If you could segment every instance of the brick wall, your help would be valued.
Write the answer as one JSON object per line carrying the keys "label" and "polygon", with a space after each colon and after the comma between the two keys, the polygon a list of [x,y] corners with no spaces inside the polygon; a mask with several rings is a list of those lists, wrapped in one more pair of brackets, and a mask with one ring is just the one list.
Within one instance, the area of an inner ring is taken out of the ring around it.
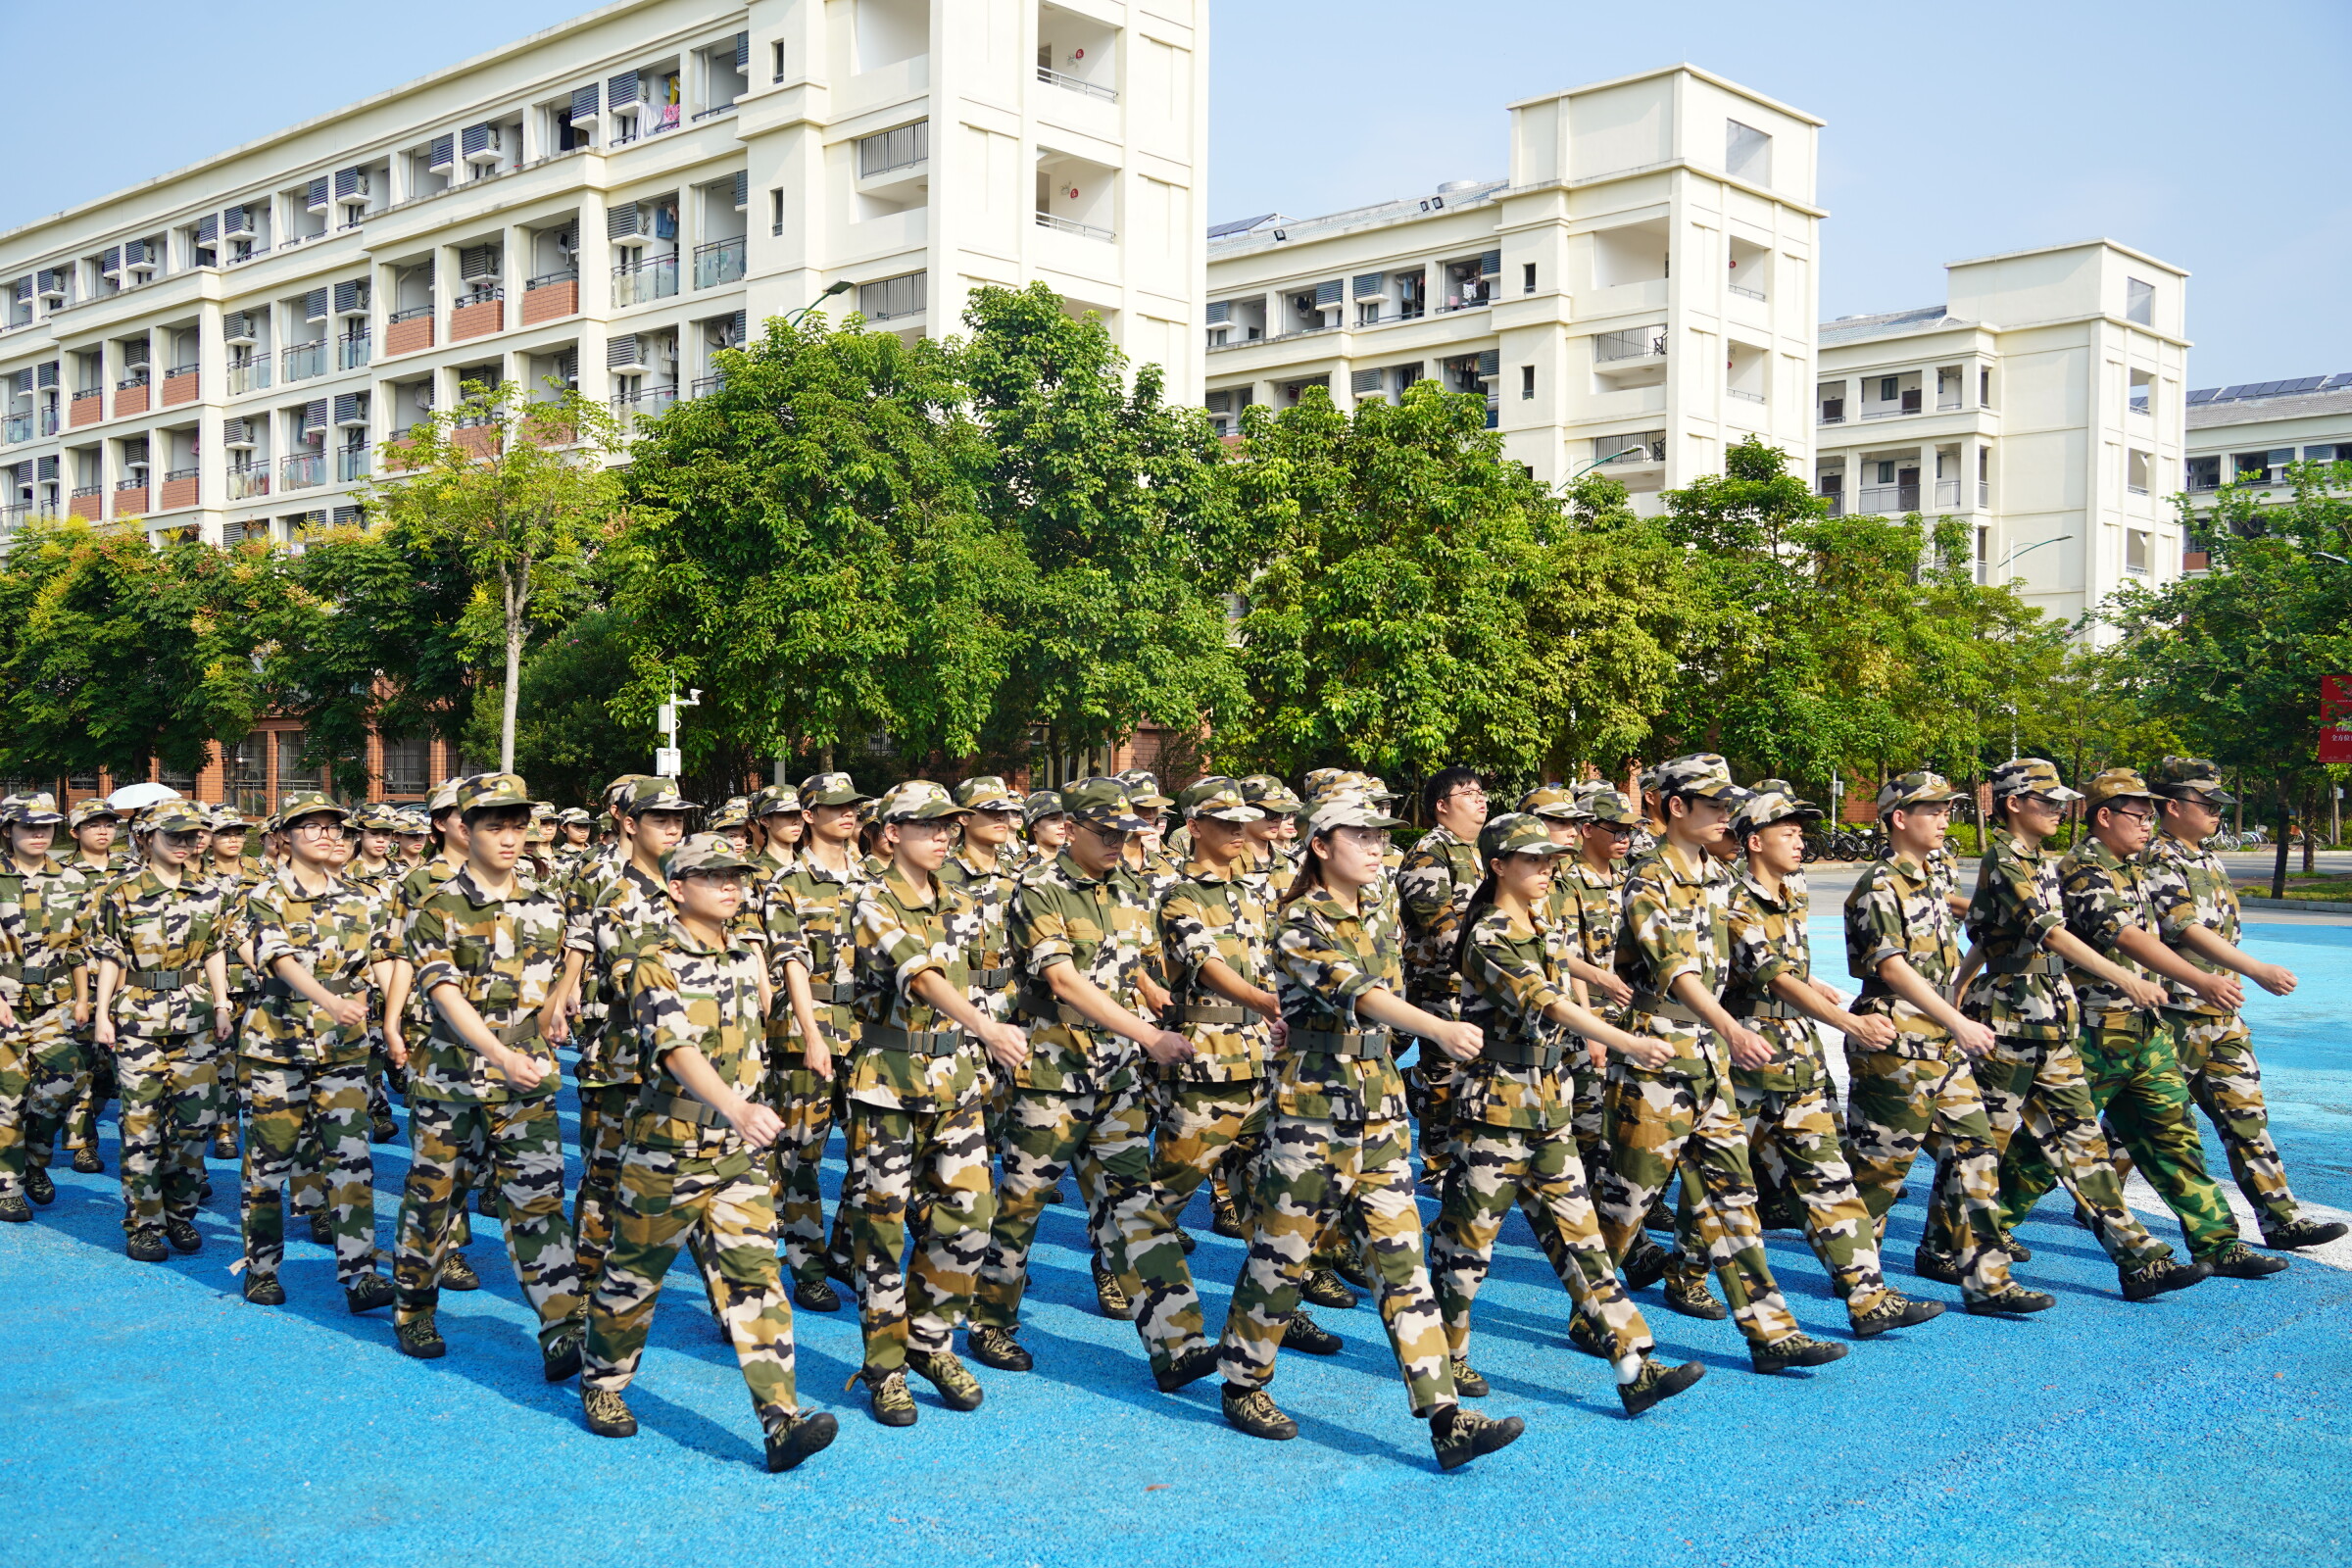
{"label": "brick wall", "polygon": [[150,402],[150,386],[143,382],[135,385],[117,388],[114,415],[118,418],[147,413]]}
{"label": "brick wall", "polygon": [[161,407],[170,408],[197,401],[200,391],[201,376],[193,371],[177,374],[168,374],[162,386]]}
{"label": "brick wall", "polygon": [[434,347],[434,319],[430,314],[389,323],[386,332],[386,357],[404,355]]}
{"label": "brick wall", "polygon": [[528,326],[577,312],[579,284],[575,278],[548,284],[526,290],[521,301],[521,325]]}
{"label": "brick wall", "polygon": [[451,335],[453,343],[504,331],[504,300],[493,299],[455,307],[451,313]]}
{"label": "brick wall", "polygon": [[98,422],[104,417],[104,398],[102,393],[93,393],[86,396],[77,396],[72,400],[69,416],[69,427],[77,427]]}
{"label": "brick wall", "polygon": [[200,478],[192,476],[185,478],[165,480],[160,488],[159,511],[170,511],[198,505]]}

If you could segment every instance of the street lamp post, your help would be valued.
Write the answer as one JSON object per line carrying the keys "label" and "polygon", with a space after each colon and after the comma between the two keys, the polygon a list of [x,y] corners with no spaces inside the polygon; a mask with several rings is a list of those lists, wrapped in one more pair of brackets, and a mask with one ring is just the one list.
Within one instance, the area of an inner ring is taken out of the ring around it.
{"label": "street lamp post", "polygon": [[825,300],[846,292],[854,286],[848,279],[833,282],[813,300],[784,317],[784,323],[788,329],[797,325],[802,318]]}
{"label": "street lamp post", "polygon": [[1635,444],[1595,460],[1573,471],[1562,483],[1569,483],[1597,467],[1629,457],[1645,455],[1646,448],[1640,444]]}
{"label": "street lamp post", "polygon": [[[2015,560],[2037,549],[2071,540],[2075,536],[2068,534],[2036,542],[2019,549],[2013,541],[2003,556],[2001,565],[2001,581],[2005,584],[2011,580],[2011,570]],[[2011,760],[2017,760],[2019,750],[2018,737],[2018,709],[2013,675],[2011,700],[2009,704],[2011,714]]]}

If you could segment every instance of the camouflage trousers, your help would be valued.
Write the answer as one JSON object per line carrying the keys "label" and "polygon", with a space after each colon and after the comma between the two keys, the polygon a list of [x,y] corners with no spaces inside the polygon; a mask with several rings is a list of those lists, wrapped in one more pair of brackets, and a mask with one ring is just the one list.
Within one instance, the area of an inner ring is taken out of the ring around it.
{"label": "camouflage trousers", "polygon": [[1095,1195],[1088,1203],[1092,1239],[1106,1270],[1140,1283],[1135,1323],[1155,1370],[1163,1371],[1203,1339],[1201,1307],[1173,1223],[1155,1200],[1144,1084],[1115,1091],[1074,1095],[1016,1089],[1008,1113],[997,1210],[969,1317],[974,1326],[1015,1328],[1035,1234],[1049,1192],[1073,1163],[1091,1166]]}
{"label": "camouflage trousers", "polygon": [[116,1054],[121,1109],[121,1177],[125,1209],[124,1230],[134,1236],[159,1232],[168,1217],[192,1222],[197,1211],[207,1147],[222,1115],[222,1048],[208,1030],[191,1034],[145,1037],[119,1034]]}
{"label": "camouflage trousers", "polygon": [[321,1152],[327,1212],[333,1232],[338,1282],[348,1291],[375,1269],[375,1219],[364,1059],[321,1065],[302,1065],[243,1058],[239,1066],[247,1092],[250,1117],[243,1152],[241,1220],[247,1268],[257,1277],[275,1276],[284,1256],[284,1220],[278,1189],[294,1174],[298,1144],[306,1141]]}
{"label": "camouflage trousers", "polygon": [[713,1155],[628,1144],[622,1152],[612,1197],[609,1250],[586,1308],[586,1337],[582,1359],[582,1389],[617,1392],[627,1389],[639,1366],[662,1283],[682,1246],[689,1248],[703,1265],[712,1307],[735,1351],[756,1414],[766,1431],[797,1410],[793,1313],[776,1257],[776,1222],[771,1193],[760,1160],[741,1150],[719,1154],[723,1130],[709,1135]]}
{"label": "camouflage trousers", "polygon": [[[1734,1092],[1760,1190],[1765,1180],[1791,1196],[1799,1207],[1805,1238],[1854,1320],[1877,1309],[1887,1294],[1879,1256],[1876,1227],[1844,1156],[1838,1123],[1823,1084],[1796,1091],[1769,1091],[1734,1077]],[[1705,1272],[1689,1220],[1692,1213],[1686,1181],[1676,1247],[1667,1279],[1690,1287],[1702,1284]]]}
{"label": "camouflage trousers", "polygon": [[1969,1065],[1955,1046],[1934,1058],[1848,1050],[1847,1149],[1855,1182],[1873,1222],[1873,1241],[1883,1247],[1886,1215],[1903,1193],[1908,1173],[1931,1137],[1936,1144],[1936,1158],[1951,1162],[1951,1254],[1961,1273],[1964,1299],[1978,1300],[2001,1294],[2010,1284],[2007,1255],[1999,1244],[2007,1229],[2000,1212],[2000,1163],[1982,1096]]}
{"label": "camouflage trousers", "polygon": [[1798,1330],[1774,1280],[1764,1251],[1746,1138],[1728,1079],[1710,1072],[1690,1079],[1635,1078],[1613,1065],[1607,1087],[1605,1137],[1609,1155],[1599,1194],[1599,1221],[1613,1261],[1622,1261],[1640,1236],[1649,1205],[1679,1172],[1693,1255],[1702,1251],[1717,1277],[1737,1327],[1754,1345],[1768,1345]]}
{"label": "camouflage trousers", "polygon": [[1161,1210],[1176,1223],[1202,1183],[1231,1182],[1227,1190],[1247,1232],[1250,1212],[1250,1167],[1264,1150],[1269,1099],[1264,1079],[1215,1083],[1164,1082],[1158,1085],[1151,1179]]}
{"label": "camouflage trousers", "polygon": [[22,1195],[27,1167],[47,1167],[55,1133],[78,1093],[86,1093],[90,1074],[87,1054],[72,1032],[70,1005],[50,1009],[20,1023],[0,1040],[0,1196]]}
{"label": "camouflage trousers", "polygon": [[1399,1119],[1348,1122],[1276,1114],[1271,1117],[1267,1149],[1256,1169],[1250,1246],[1232,1297],[1219,1348],[1221,1373],[1228,1383],[1256,1390],[1273,1381],[1278,1348],[1298,1304],[1319,1240],[1337,1213],[1358,1211],[1385,1328],[1415,1416],[1425,1418],[1456,1402],[1446,1328],[1423,1257],[1423,1239],[1408,1152],[1409,1128]]}
{"label": "camouflage trousers", "polygon": [[[2190,1097],[2179,1065],[2171,1023],[2162,1020],[2133,1029],[2083,1028],[2079,1047],[2092,1103],[2103,1113],[2110,1140],[2122,1146],[2181,1223],[2192,1257],[2206,1259],[2238,1238],[2227,1200],[2205,1170],[2201,1140],[2192,1115]],[[2000,1192],[2006,1224],[2020,1221],[2058,1181],[2037,1147],[2013,1143],[2000,1168]]]}
{"label": "camouflage trousers", "polygon": [[[87,1067],[86,1079],[79,1080],[62,1116],[57,1141],[70,1151],[95,1150],[98,1146],[98,1115],[106,1103],[117,1096],[113,1051],[96,1043],[88,1025],[73,1026],[72,1033]],[[51,1149],[47,1141],[29,1147],[31,1161],[47,1165]]]}
{"label": "camouflage trousers", "polygon": [[[1414,1064],[1403,1072],[1406,1101],[1417,1130],[1422,1181],[1441,1190],[1453,1160],[1453,1109],[1458,1079],[1458,1066],[1432,1045],[1423,1042]],[[1458,1018],[1458,1004],[1449,1000],[1431,1000],[1415,1004],[1437,1015],[1447,1019]]]}
{"label": "camouflage trousers", "polygon": [[[1994,1148],[2006,1159],[2021,1127],[2047,1167],[2055,1153],[2055,1177],[2092,1217],[2099,1242],[2119,1268],[2129,1271],[2171,1257],[2172,1248],[2153,1237],[2125,1204],[2122,1182],[2101,1130],[2080,1056],[2071,1042],[1996,1038],[1992,1051],[1970,1066],[1983,1096]],[[1947,1152],[1938,1162],[1922,1247],[1940,1253],[1951,1252],[1955,1211],[1959,1206],[1956,1176]]]}
{"label": "camouflage trousers", "polygon": [[618,1179],[626,1148],[626,1131],[630,1110],[639,1096],[639,1085],[629,1084],[579,1086],[578,1138],[583,1176],[573,1196],[570,1225],[570,1243],[583,1298],[593,1295],[612,1242]]}
{"label": "camouflage trousers", "polygon": [[1585,1172],[1588,1192],[1596,1195],[1607,1158],[1604,1133],[1606,1120],[1606,1070],[1590,1067],[1589,1062],[1573,1071],[1570,1126]]}
{"label": "camouflage trousers", "polygon": [[439,1270],[467,1171],[490,1172],[497,1184],[506,1246],[524,1298],[541,1319],[539,1338],[543,1348],[552,1346],[582,1312],[577,1269],[563,1212],[563,1148],[555,1094],[523,1100],[479,1102],[414,1099],[410,1105],[412,1157],[399,1213],[395,1259],[396,1322],[416,1321],[437,1308]]}
{"label": "camouflage trousers", "polygon": [[[765,1156],[779,1226],[786,1273],[794,1283],[808,1284],[824,1279],[826,1236],[820,1179],[822,1159],[835,1123],[834,1084],[802,1067],[788,1067],[770,1076],[776,1092],[773,1104],[783,1123],[782,1132]],[[837,1215],[848,1208],[850,1194],[845,1186]],[[837,1056],[836,1077],[844,1068]]]}
{"label": "camouflage trousers", "polygon": [[1589,1323],[1609,1342],[1611,1360],[1647,1353],[1653,1343],[1642,1313],[1624,1290],[1597,1223],[1572,1126],[1537,1131],[1459,1122],[1455,1123],[1455,1162],[1429,1244],[1430,1271],[1451,1354],[1467,1354],[1473,1301],[1490,1269],[1497,1233],[1515,1200],[1523,1207],[1560,1280]]}
{"label": "camouflage trousers", "polygon": [[915,1112],[850,1102],[846,1134],[850,1164],[857,1177],[852,1220],[853,1255],[859,1282],[864,1369],[881,1376],[904,1367],[909,1350],[928,1353],[949,1349],[957,1320],[968,1308],[989,1245],[997,1203],[988,1152],[985,1104],[978,1099],[947,1110]]}
{"label": "camouflage trousers", "polygon": [[[2300,1208],[2290,1189],[2279,1152],[2270,1135],[2260,1070],[2248,1029],[2238,1015],[2173,1014],[2177,1055],[2188,1091],[2216,1131],[2237,1187],[2255,1211],[2266,1236],[2299,1218]],[[2130,1172],[2130,1156],[2118,1150],[2118,1174]]]}

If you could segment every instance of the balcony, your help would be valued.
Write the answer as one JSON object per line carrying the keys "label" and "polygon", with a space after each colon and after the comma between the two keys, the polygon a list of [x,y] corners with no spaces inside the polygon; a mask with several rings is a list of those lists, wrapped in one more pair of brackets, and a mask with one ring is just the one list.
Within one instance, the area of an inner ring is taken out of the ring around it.
{"label": "balcony", "polygon": [[1038,78],[1041,82],[1110,103],[1117,103],[1118,94],[1115,89],[1101,86],[1074,76],[1040,66],[1037,70]]}
{"label": "balcony", "polygon": [[1936,412],[1952,412],[1961,411],[1964,406],[1962,397],[1955,393],[1950,395],[1939,394],[1936,404]]}
{"label": "balcony", "polygon": [[664,255],[614,267],[612,278],[612,307],[620,309],[677,295],[678,290],[678,269],[676,255]]}
{"label": "balcony", "polygon": [[1864,514],[1905,514],[1918,511],[1920,506],[1920,486],[1915,483],[1862,487],[1859,493],[1859,511]]}
{"label": "balcony", "polygon": [[1085,223],[1047,213],[1041,212],[1035,215],[1036,224],[1043,228],[1108,243],[1116,239],[1112,229]]}
{"label": "balcony", "polygon": [[129,376],[117,383],[114,414],[117,418],[147,413],[150,403],[150,384],[147,370],[141,366]]}
{"label": "balcony", "polygon": [[161,489],[157,511],[172,511],[195,506],[199,503],[200,468],[190,467],[167,470]]}
{"label": "balcony", "polygon": [[317,487],[324,483],[324,453],[305,453],[286,457],[281,464],[281,493]]}
{"label": "balcony", "polygon": [[1844,399],[1824,399],[1818,404],[1817,422],[1822,425],[1842,424],[1846,420]]}
{"label": "balcony", "polygon": [[149,511],[149,488],[144,471],[118,481],[114,494],[112,514],[117,518],[143,516]]}
{"label": "balcony", "polygon": [[1442,315],[1464,311],[1488,309],[1494,303],[1492,290],[1483,289],[1476,293],[1450,297],[1436,306],[1434,314]]}
{"label": "balcony", "polygon": [[257,357],[251,360],[230,365],[227,369],[227,387],[229,395],[233,396],[269,388],[272,384],[270,363],[267,358]]}
{"label": "balcony", "polygon": [[460,415],[451,427],[450,438],[453,445],[474,458],[486,460],[497,455],[503,448],[503,432],[491,416],[485,415]]}
{"label": "balcony", "polygon": [[226,474],[228,498],[231,502],[266,497],[270,493],[270,468],[267,460],[256,460],[227,466]]}
{"label": "balcony", "polygon": [[86,520],[97,521],[103,516],[104,497],[102,486],[93,486],[74,487],[71,493],[68,511],[70,516]]}
{"label": "balcony", "polygon": [[745,275],[745,236],[735,236],[696,247],[693,253],[694,269],[694,286],[699,289],[716,286],[739,280]]}
{"label": "balcony", "polygon": [[200,379],[199,367],[193,363],[171,368],[166,370],[160,400],[161,406],[167,408],[184,405],[198,400],[200,393]]}
{"label": "balcony", "polygon": [[1939,510],[1958,510],[1962,504],[1962,481],[1955,479],[1936,479],[1935,483],[1935,506]]}
{"label": "balcony", "polygon": [[502,332],[505,328],[504,288],[493,286],[455,306],[451,313],[451,338],[453,343]]}
{"label": "balcony", "polygon": [[1767,300],[1767,296],[1763,291],[1737,284],[1727,284],[1730,294],[1762,302]]}
{"label": "balcony", "polygon": [[44,437],[56,435],[59,431],[59,411],[53,404],[40,410],[38,417],[39,435]]}
{"label": "balcony", "polygon": [[1865,407],[1861,416],[1864,420],[1868,420],[1921,414],[1923,407],[1923,396],[1919,389],[1901,391],[1895,403]]}
{"label": "balcony", "polygon": [[2130,413],[2142,417],[2152,417],[2152,406],[2150,400],[2144,395],[2132,400],[2129,405]]}
{"label": "balcony", "polygon": [[0,421],[0,445],[11,445],[29,441],[34,438],[34,416],[30,413],[20,415],[13,415]]}
{"label": "balcony", "polygon": [[1735,387],[1727,387],[1727,395],[1732,398],[1762,405],[1766,400],[1763,394]]}
{"label": "balcony", "polygon": [[283,381],[289,384],[301,380],[318,377],[326,373],[326,342],[322,339],[290,345],[280,353]]}
{"label": "balcony", "polygon": [[349,483],[367,479],[371,476],[370,450],[364,446],[344,447],[337,452],[336,476],[339,483]]}
{"label": "balcony", "polygon": [[367,367],[371,362],[371,336],[369,330],[364,327],[338,335],[336,342],[336,361],[338,370],[351,370]]}
{"label": "balcony", "polygon": [[664,413],[677,402],[677,389],[673,386],[641,388],[635,392],[614,393],[610,401],[616,414],[648,419]]}
{"label": "balcony", "polygon": [[722,389],[725,383],[724,373],[715,373],[710,375],[695,378],[690,385],[689,397],[696,399],[714,393]]}
{"label": "balcony", "polygon": [[104,418],[104,388],[92,387],[78,390],[71,402],[68,426],[75,428],[99,422]]}
{"label": "balcony", "polygon": [[387,318],[387,357],[396,357],[432,348],[435,341],[434,308],[430,303],[391,313]]}
{"label": "balcony", "polygon": [[527,279],[521,305],[521,324],[526,327],[576,313],[579,308],[578,271],[573,269]]}
{"label": "balcony", "polygon": [[1660,325],[1596,334],[1593,339],[1595,364],[1620,364],[1624,362],[1665,357],[1668,353],[1666,328]]}
{"label": "balcony", "polygon": [[1833,518],[1841,517],[1844,514],[1844,506],[1842,492],[1823,492],[1820,497],[1826,504],[1826,516]]}

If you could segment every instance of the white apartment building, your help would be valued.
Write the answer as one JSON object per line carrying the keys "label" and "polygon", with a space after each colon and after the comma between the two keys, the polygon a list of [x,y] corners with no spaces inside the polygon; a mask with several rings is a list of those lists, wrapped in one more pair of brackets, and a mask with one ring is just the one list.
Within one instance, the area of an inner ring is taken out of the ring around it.
{"label": "white apartment building", "polygon": [[1687,64],[1509,104],[1512,151],[1506,179],[1450,182],[1426,195],[1298,220],[1270,213],[1209,230],[1205,399],[1211,416],[1229,430],[1249,404],[1290,407],[1310,386],[1323,386],[1343,411],[1429,377],[1455,391],[1483,394],[1506,453],[1550,484],[1614,456],[1608,470],[1642,498],[1720,467],[1723,444],[1757,434],[1809,467],[1817,307],[1816,142],[1821,121]]}
{"label": "white apartment building", "polygon": [[1043,281],[1104,318],[1130,358],[1167,367],[1171,396],[1196,399],[1203,285],[1198,196],[1203,178],[1206,0],[625,0],[321,118],[0,235],[0,526],[42,514],[133,519],[216,541],[273,536],[352,512],[381,443],[458,397],[463,382],[564,383],[642,416],[711,385],[716,351],[842,282],[853,291],[828,305],[911,333],[952,331],[972,289]]}
{"label": "white apartment building", "polygon": [[[2184,487],[2192,502],[2226,482],[2259,487],[2281,499],[2286,493],[2286,466],[2298,462],[2352,462],[2352,371],[2193,390],[2187,394]],[[2208,558],[2193,539],[2188,541],[2185,562],[2188,570],[2203,570]]]}
{"label": "white apartment building", "polygon": [[2187,341],[2182,333],[2185,272],[2139,251],[2101,239],[1949,264],[1945,303],[1915,310],[1837,318],[1820,327],[1815,488],[1844,511],[1965,516],[1972,526],[1980,581],[2023,580],[2025,598],[2056,617],[2072,619],[2094,608],[2126,581],[2163,581],[2181,571],[2182,534],[2169,498],[2181,487]]}

